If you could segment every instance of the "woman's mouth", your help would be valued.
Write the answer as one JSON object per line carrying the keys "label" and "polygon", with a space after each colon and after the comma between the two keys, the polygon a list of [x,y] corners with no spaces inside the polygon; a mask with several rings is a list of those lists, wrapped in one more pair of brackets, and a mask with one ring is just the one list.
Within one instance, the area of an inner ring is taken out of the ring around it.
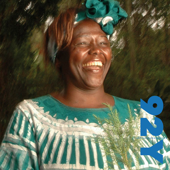
{"label": "woman's mouth", "polygon": [[90,61],[90,62],[83,64],[83,69],[86,69],[84,70],[89,71],[93,73],[99,73],[100,71],[100,74],[102,69],[103,63],[100,61]]}
{"label": "woman's mouth", "polygon": [[101,61],[93,61],[83,64],[83,68],[88,67],[97,67],[101,68],[103,65]]}

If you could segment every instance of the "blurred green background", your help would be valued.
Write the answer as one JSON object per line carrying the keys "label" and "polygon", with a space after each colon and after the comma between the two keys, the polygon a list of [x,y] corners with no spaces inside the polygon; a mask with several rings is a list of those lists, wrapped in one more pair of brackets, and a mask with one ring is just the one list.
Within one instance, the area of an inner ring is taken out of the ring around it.
{"label": "blurred green background", "polygon": [[[151,95],[158,95],[164,100],[164,111],[158,116],[163,120],[165,133],[170,139],[170,47],[170,5],[169,0],[146,0],[119,0],[120,4],[127,12],[129,16],[127,20],[123,21],[115,28],[115,32],[113,37],[112,47],[114,58],[109,72],[106,78],[105,85],[105,90],[109,93],[116,96],[136,100],[144,99],[146,101]],[[0,142],[2,138],[16,104],[24,99],[33,98],[47,94],[59,89],[60,83],[55,68],[51,65],[45,66],[42,55],[43,51],[43,36],[47,19],[51,16],[56,16],[58,11],[82,2],[79,0],[37,0],[33,1],[27,0],[11,0],[7,1],[0,1]]]}

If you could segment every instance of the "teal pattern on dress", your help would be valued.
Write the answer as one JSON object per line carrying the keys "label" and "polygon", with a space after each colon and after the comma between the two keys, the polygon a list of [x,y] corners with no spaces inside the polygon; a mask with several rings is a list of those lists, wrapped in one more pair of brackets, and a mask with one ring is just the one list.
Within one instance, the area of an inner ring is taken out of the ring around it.
{"label": "teal pattern on dress", "polygon": [[[71,170],[83,169],[87,170],[100,169],[108,168],[107,161],[109,158],[103,152],[101,145],[93,142],[92,137],[100,133],[102,129],[99,128],[97,120],[94,118],[93,114],[101,118],[108,118],[109,109],[107,108],[94,109],[86,108],[87,109],[69,107],[63,104],[49,95],[41,97],[31,100],[25,100],[18,104],[10,121],[0,148],[0,169],[5,170],[15,170],[19,169],[23,170],[30,169],[37,170],[41,169],[48,170],[60,170],[64,169]],[[140,156],[140,165],[139,169],[144,170],[154,170],[159,169],[166,170],[170,170],[170,144],[164,132],[157,141],[147,137],[143,141],[144,145],[150,147],[159,140],[163,138],[164,143],[164,147],[161,151],[164,157],[164,163],[162,164],[149,156]],[[138,102],[114,97],[115,104],[112,109],[116,109],[120,113],[120,119],[123,125],[125,123],[129,116],[127,104],[129,103],[133,116],[140,113],[140,103]],[[133,157],[136,153],[129,152],[129,157]],[[124,163],[120,163],[121,169],[125,169]],[[132,168],[136,168],[134,159],[132,163]],[[117,167],[113,164],[113,168]]]}

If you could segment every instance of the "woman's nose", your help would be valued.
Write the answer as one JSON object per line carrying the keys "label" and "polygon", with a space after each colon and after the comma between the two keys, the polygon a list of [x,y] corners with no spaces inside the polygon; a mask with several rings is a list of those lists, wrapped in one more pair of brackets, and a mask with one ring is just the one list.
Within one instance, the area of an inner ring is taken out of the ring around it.
{"label": "woman's nose", "polygon": [[99,45],[97,44],[91,44],[90,47],[90,54],[96,54],[96,55],[101,53],[101,49]]}

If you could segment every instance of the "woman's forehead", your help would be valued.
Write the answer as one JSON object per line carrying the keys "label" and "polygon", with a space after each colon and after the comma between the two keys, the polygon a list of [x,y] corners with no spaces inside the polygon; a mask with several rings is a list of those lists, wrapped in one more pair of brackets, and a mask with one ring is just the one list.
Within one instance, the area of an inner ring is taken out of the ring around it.
{"label": "woman's forehead", "polygon": [[91,19],[86,19],[84,20],[83,20],[76,24],[73,31],[73,38],[76,37],[84,36],[93,35],[93,34],[96,35],[105,36],[106,38],[106,35],[98,23]]}

